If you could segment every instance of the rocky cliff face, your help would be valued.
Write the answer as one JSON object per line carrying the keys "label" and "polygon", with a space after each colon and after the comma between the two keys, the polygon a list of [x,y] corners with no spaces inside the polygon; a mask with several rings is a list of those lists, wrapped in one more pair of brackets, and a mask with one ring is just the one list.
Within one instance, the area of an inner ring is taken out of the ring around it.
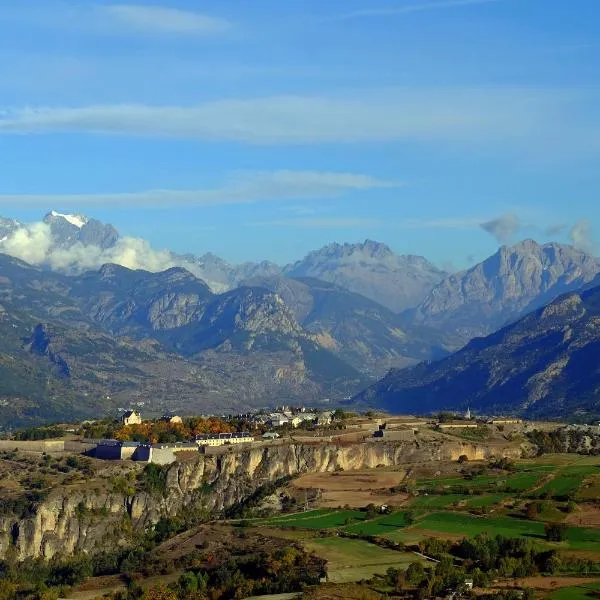
{"label": "rocky cliff face", "polygon": [[497,456],[520,457],[521,449],[513,445],[490,447],[467,442],[441,441],[434,443],[366,443],[338,446],[330,444],[303,445],[299,444],[271,446],[213,456],[200,455],[195,460],[176,463],[168,470],[165,494],[160,496],[141,491],[130,495],[101,487],[101,481],[89,481],[84,488],[57,489],[29,516],[18,517],[0,516],[0,559],[14,547],[19,558],[38,557],[51,558],[56,555],[99,551],[132,545],[135,533],[143,531],[164,516],[175,516],[185,511],[200,509],[216,516],[235,503],[242,501],[267,482],[307,472],[331,472],[340,468],[346,470],[371,468],[434,460],[455,460],[463,453],[473,460]]}

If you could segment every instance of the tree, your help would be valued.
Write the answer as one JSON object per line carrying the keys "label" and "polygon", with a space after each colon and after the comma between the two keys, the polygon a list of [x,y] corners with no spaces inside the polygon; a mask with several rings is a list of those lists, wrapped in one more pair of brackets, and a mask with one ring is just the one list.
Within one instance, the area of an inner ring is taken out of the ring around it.
{"label": "tree", "polygon": [[554,574],[559,573],[562,567],[562,562],[560,558],[557,554],[553,552],[546,561],[544,566],[547,572]]}
{"label": "tree", "polygon": [[167,587],[163,585],[158,586],[145,591],[142,597],[143,600],[178,600],[176,592],[167,588]]}
{"label": "tree", "polygon": [[419,586],[425,578],[426,574],[423,565],[419,562],[413,562],[409,564],[406,573],[406,581],[411,585],[415,586]]}
{"label": "tree", "polygon": [[195,593],[198,589],[198,579],[194,573],[189,571],[180,576],[179,585],[184,594]]}
{"label": "tree", "polygon": [[563,541],[567,538],[568,526],[562,523],[547,523],[545,526],[545,533],[547,541],[552,541],[559,542]]}
{"label": "tree", "polygon": [[371,504],[367,505],[366,510],[366,519],[369,520],[376,518],[379,514],[375,505],[371,503]]}
{"label": "tree", "polygon": [[460,455],[458,459],[458,463],[461,464],[468,462],[469,459],[467,455],[463,454],[461,455]]}

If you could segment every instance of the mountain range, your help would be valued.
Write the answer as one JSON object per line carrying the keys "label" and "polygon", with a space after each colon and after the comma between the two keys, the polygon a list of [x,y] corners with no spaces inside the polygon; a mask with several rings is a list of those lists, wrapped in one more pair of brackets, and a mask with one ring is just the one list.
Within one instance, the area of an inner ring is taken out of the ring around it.
{"label": "mountain range", "polygon": [[413,368],[392,371],[382,380],[358,396],[356,401],[383,407],[395,412],[426,412],[443,409],[470,409],[481,414],[520,414],[530,417],[542,417],[591,419],[600,415],[600,284],[583,291],[568,293],[512,324],[485,338],[476,338],[455,354],[436,362],[424,362]]}
{"label": "mountain range", "polygon": [[[265,406],[287,400],[318,402],[326,397],[337,403],[368,387],[357,399],[358,403],[384,406],[395,410],[434,409],[478,400],[464,391],[464,398],[452,386],[462,370],[446,366],[469,354],[481,341],[476,338],[506,326],[563,295],[600,285],[600,260],[568,246],[527,241],[502,249],[467,271],[448,275],[421,257],[395,255],[388,246],[369,240],[356,244],[331,244],[284,268],[267,261],[233,266],[211,253],[200,257],[162,252],[153,272],[109,263],[89,268],[89,257],[99,260],[149,251],[144,241],[132,245],[111,226],[84,216],[50,212],[36,231],[42,231],[45,253],[36,266],[0,253],[0,325],[7,334],[0,348],[0,425],[56,418],[62,415],[93,416],[138,401],[154,410],[213,411]],[[34,240],[31,227],[10,219],[0,219],[0,252],[15,253],[21,238]],[[505,377],[511,363],[499,363],[497,378]],[[482,400],[481,405],[498,411],[502,402]],[[438,368],[449,392],[439,394]],[[479,391],[494,388],[478,374]],[[506,403],[506,410],[530,410],[523,405]],[[495,352],[502,356],[501,348],[485,354],[493,364]],[[535,401],[543,413],[545,401]],[[418,402],[420,392],[427,401]]]}

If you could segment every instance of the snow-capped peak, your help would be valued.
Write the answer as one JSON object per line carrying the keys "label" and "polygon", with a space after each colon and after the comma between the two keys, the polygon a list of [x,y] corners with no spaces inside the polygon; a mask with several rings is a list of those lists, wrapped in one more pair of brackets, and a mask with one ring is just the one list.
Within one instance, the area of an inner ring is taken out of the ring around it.
{"label": "snow-capped peak", "polygon": [[69,223],[80,229],[88,223],[88,219],[81,215],[76,215],[66,214],[60,213],[54,210],[50,213],[52,217],[57,217],[65,219]]}

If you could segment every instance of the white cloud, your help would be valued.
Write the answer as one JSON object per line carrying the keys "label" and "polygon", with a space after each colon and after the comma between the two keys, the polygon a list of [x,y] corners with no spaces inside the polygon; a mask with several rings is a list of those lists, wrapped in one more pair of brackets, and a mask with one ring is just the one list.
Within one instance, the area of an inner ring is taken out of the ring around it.
{"label": "white cloud", "polygon": [[44,195],[16,195],[10,194],[0,195],[0,205],[38,206],[46,208],[50,206],[111,206],[115,207],[132,206],[149,207],[234,205],[266,201],[279,201],[331,197],[339,196],[347,192],[395,187],[399,184],[362,174],[330,172],[296,171],[282,171],[235,174],[231,181],[219,188],[192,190],[154,190],[126,193],[100,194]]}
{"label": "white cloud", "polygon": [[109,263],[121,265],[130,269],[141,269],[153,272],[158,272],[177,266],[186,268],[198,276],[203,276],[198,266],[183,259],[174,257],[169,250],[154,250],[148,242],[142,239],[127,237],[120,238],[113,248],[103,249],[97,246],[86,246],[79,242],[68,248],[55,246],[50,226],[41,222],[23,226],[0,244],[1,252],[21,259],[30,264],[41,266],[68,273],[78,273],[88,270],[98,269],[102,265]]}
{"label": "white cloud", "polygon": [[340,21],[372,17],[384,17],[401,15],[443,9],[459,8],[468,6],[494,3],[502,0],[442,0],[430,2],[422,2],[394,7],[382,8],[381,9],[373,8],[355,11],[333,17],[329,20]]}
{"label": "white cloud", "polygon": [[0,2],[0,21],[9,25],[22,25],[48,30],[67,31],[70,35],[121,36],[143,35],[148,36],[164,35],[171,36],[201,38],[223,34],[233,28],[233,24],[222,18],[207,15],[196,11],[173,8],[169,6],[121,3],[111,4],[103,2],[69,2],[62,0],[46,0],[42,2],[21,0],[20,2]]}
{"label": "white cloud", "polygon": [[591,223],[588,219],[581,219],[576,222],[569,232],[569,237],[572,242],[574,247],[582,251],[593,255],[595,251],[595,244],[593,238]]}
{"label": "white cloud", "polygon": [[190,35],[210,35],[222,33],[230,29],[231,25],[228,21],[218,18],[208,16],[194,12],[160,6],[116,4],[99,7],[98,12],[102,14],[116,25],[131,29],[138,32],[157,34]]}
{"label": "white cloud", "polygon": [[522,142],[530,143],[550,138],[555,141],[576,134],[580,145],[585,133],[576,120],[577,109],[572,105],[580,98],[578,94],[564,91],[511,87],[484,87],[479,88],[423,89],[383,89],[340,96],[280,96],[246,99],[216,100],[193,106],[157,106],[133,104],[74,107],[43,107],[0,110],[0,134],[37,134],[57,132],[184,138],[212,141],[217,140],[257,144],[345,143],[379,141]]}

